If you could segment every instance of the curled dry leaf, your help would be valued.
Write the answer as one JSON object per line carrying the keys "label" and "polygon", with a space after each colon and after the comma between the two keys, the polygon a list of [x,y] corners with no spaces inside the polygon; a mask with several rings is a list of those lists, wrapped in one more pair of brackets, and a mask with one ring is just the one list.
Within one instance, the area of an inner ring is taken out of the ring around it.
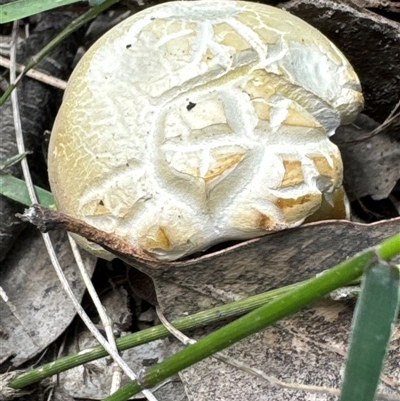
{"label": "curled dry leaf", "polygon": [[[43,240],[37,230],[30,229],[23,233],[19,241],[2,264],[0,271],[0,284],[8,298],[0,300],[0,312],[2,328],[0,354],[0,363],[5,362],[1,368],[17,367],[42,351],[62,334],[75,316],[76,311],[62,288],[57,276],[53,269],[45,248]],[[65,274],[70,283],[77,298],[81,299],[85,290],[79,274],[65,233],[59,232],[52,235]],[[89,271],[93,271],[96,258],[84,251],[84,260]]]}
{"label": "curled dry leaf", "polygon": [[321,31],[341,49],[349,60],[360,78],[365,99],[365,107],[364,111],[368,116],[381,123],[386,119],[399,100],[400,86],[400,54],[398,50],[400,46],[400,24],[395,20],[391,20],[371,11],[358,7],[351,2],[324,0],[294,0],[284,3],[284,7],[293,14],[303,19]]}
{"label": "curled dry leaf", "polygon": [[380,125],[367,116],[362,114],[355,120],[354,124],[343,126],[339,128],[333,140],[340,148],[344,165],[344,178],[348,196],[351,200],[369,195],[376,200],[387,198],[400,178],[400,140],[397,140],[394,135],[390,135],[390,129],[382,130],[378,135],[371,136],[370,133]]}
{"label": "curled dry leaf", "polygon": [[[400,224],[400,218],[370,224],[365,224],[343,221],[310,223],[297,228],[246,241],[203,256],[185,261],[180,261],[150,265],[132,259],[130,263],[145,273],[151,275],[155,283],[159,302],[166,312],[169,318],[185,313],[193,313],[206,308],[211,308],[219,303],[235,300],[307,279],[359,252],[398,232]],[[129,258],[124,260],[129,263]]]}
{"label": "curled dry leaf", "polygon": [[[346,197],[342,188],[342,165],[339,151],[328,138],[341,123],[350,123],[364,105],[359,80],[346,58],[326,37],[303,21],[279,9],[251,2],[218,2],[203,0],[195,2],[171,2],[147,9],[126,20],[104,35],[85,55],[73,73],[52,132],[49,153],[49,176],[52,189],[59,210],[117,236],[142,252],[160,260],[175,260],[223,241],[252,238],[267,233],[297,226],[316,212],[319,218],[347,218],[349,214]],[[81,244],[105,257],[104,249],[78,238]]]}

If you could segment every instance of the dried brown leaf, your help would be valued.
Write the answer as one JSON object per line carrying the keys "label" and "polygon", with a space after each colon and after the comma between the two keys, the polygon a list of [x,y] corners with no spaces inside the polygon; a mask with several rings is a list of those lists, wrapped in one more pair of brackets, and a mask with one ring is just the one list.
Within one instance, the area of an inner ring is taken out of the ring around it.
{"label": "dried brown leaf", "polygon": [[[63,290],[53,269],[42,239],[38,231],[30,229],[24,232],[16,245],[2,264],[0,272],[0,282],[3,289],[8,298],[7,302],[0,300],[0,309],[1,323],[3,332],[1,340],[0,355],[0,362],[8,360],[13,367],[17,367],[43,350],[61,334],[68,326],[74,317],[76,312]],[[66,276],[70,282],[76,297],[81,299],[85,290],[76,267],[65,233],[57,232],[52,237]],[[96,258],[84,252],[84,259],[88,268],[93,271]]]}

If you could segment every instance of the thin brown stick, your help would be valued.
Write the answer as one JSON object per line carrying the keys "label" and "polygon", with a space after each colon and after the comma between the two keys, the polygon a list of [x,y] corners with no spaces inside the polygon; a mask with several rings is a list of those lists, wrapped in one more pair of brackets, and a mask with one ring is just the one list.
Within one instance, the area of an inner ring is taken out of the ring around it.
{"label": "thin brown stick", "polygon": [[[27,76],[36,80],[47,84],[60,89],[65,90],[67,85],[67,82],[47,74],[41,72],[34,69],[30,69],[26,74]],[[11,61],[8,59],[0,55],[0,66],[10,69],[11,65]],[[17,63],[15,64],[17,72],[22,72],[25,70],[25,66]]]}
{"label": "thin brown stick", "polygon": [[54,230],[63,230],[77,234],[103,247],[113,253],[122,255],[143,261],[155,262],[156,260],[141,250],[129,244],[115,235],[105,232],[94,227],[81,220],[75,218],[66,214],[52,210],[38,204],[34,204],[30,208],[25,210],[24,214],[17,214],[16,216],[36,226],[41,231],[45,233]]}

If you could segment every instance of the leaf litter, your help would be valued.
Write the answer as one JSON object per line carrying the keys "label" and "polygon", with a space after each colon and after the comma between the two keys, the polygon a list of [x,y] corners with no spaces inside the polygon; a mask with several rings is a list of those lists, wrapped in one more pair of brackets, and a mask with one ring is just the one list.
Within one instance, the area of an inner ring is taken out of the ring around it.
{"label": "leaf litter", "polygon": [[[279,234],[250,241],[219,253],[213,259],[206,254],[193,263],[159,271],[155,276],[158,299],[170,319],[178,315],[203,309],[305,278],[322,270],[352,254],[398,231],[400,220],[391,220],[367,226],[349,223],[318,223],[298,228],[284,237]],[[350,325],[353,302],[323,300],[308,309],[229,349],[229,356],[245,361],[284,381],[298,381],[337,388]],[[40,242],[33,230],[27,230],[19,239],[0,270],[0,283],[10,300],[1,304],[2,340],[8,341],[2,356],[2,370],[19,366],[43,350],[63,333],[74,316],[74,312],[54,279]],[[356,140],[375,129],[380,124],[363,114],[353,125],[341,127],[333,139],[339,144],[344,160],[346,189],[354,205],[363,197],[369,196],[378,201],[392,197],[399,178],[399,126],[394,124],[376,135],[361,141]],[[338,398],[328,393],[318,395],[271,387],[230,367],[219,363],[205,361],[181,373],[186,392],[187,400],[247,399],[272,400],[298,399],[311,400],[333,400]],[[61,376],[60,393],[79,398],[98,399],[105,395],[96,393],[109,375],[109,367],[105,358],[98,368],[85,367],[86,375],[68,372]],[[400,379],[398,371],[400,339],[399,330],[396,326],[380,390],[399,395]],[[123,316],[135,319],[123,290],[114,288],[102,300],[114,299],[117,313],[113,319],[117,322]],[[84,292],[73,270],[65,239],[55,238],[63,264],[73,283],[79,299]],[[165,341],[154,348],[154,355],[144,346],[143,355],[134,350],[128,359],[133,363],[146,359],[144,355],[162,358],[164,354],[178,347],[174,342],[167,351]],[[80,329],[75,334],[83,347],[90,346],[90,338]],[[311,5],[306,1],[296,1],[293,8]],[[382,96],[377,89],[378,109],[382,110]],[[236,271],[224,268],[236,261]],[[205,270],[214,272],[198,281]],[[203,329],[193,333],[194,337],[205,334]],[[338,10],[329,2],[322,2],[326,7]],[[86,256],[92,269],[95,263],[90,256]],[[379,88],[381,78],[376,77],[375,84]],[[361,11],[365,19],[370,18],[368,13]],[[284,250],[282,260],[277,256]],[[148,274],[150,269],[142,268]]]}

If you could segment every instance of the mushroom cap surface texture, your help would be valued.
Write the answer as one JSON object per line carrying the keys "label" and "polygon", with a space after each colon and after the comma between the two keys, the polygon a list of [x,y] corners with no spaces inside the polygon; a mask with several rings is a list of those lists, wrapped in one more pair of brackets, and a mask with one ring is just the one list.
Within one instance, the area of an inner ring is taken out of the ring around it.
{"label": "mushroom cap surface texture", "polygon": [[[328,138],[340,124],[351,122],[363,107],[363,99],[358,77],[344,55],[321,33],[300,19],[282,10],[261,4],[237,1],[180,1],[166,3],[144,10],[125,20],[100,38],[86,53],[72,74],[51,135],[49,154],[49,176],[58,209],[107,232],[114,234],[159,260],[174,260],[224,241],[253,238],[271,232],[297,226],[320,211],[322,205],[335,211],[338,218],[348,218],[348,206],[342,187],[342,164],[339,150]],[[99,246],[79,238],[80,244],[105,257]]]}

